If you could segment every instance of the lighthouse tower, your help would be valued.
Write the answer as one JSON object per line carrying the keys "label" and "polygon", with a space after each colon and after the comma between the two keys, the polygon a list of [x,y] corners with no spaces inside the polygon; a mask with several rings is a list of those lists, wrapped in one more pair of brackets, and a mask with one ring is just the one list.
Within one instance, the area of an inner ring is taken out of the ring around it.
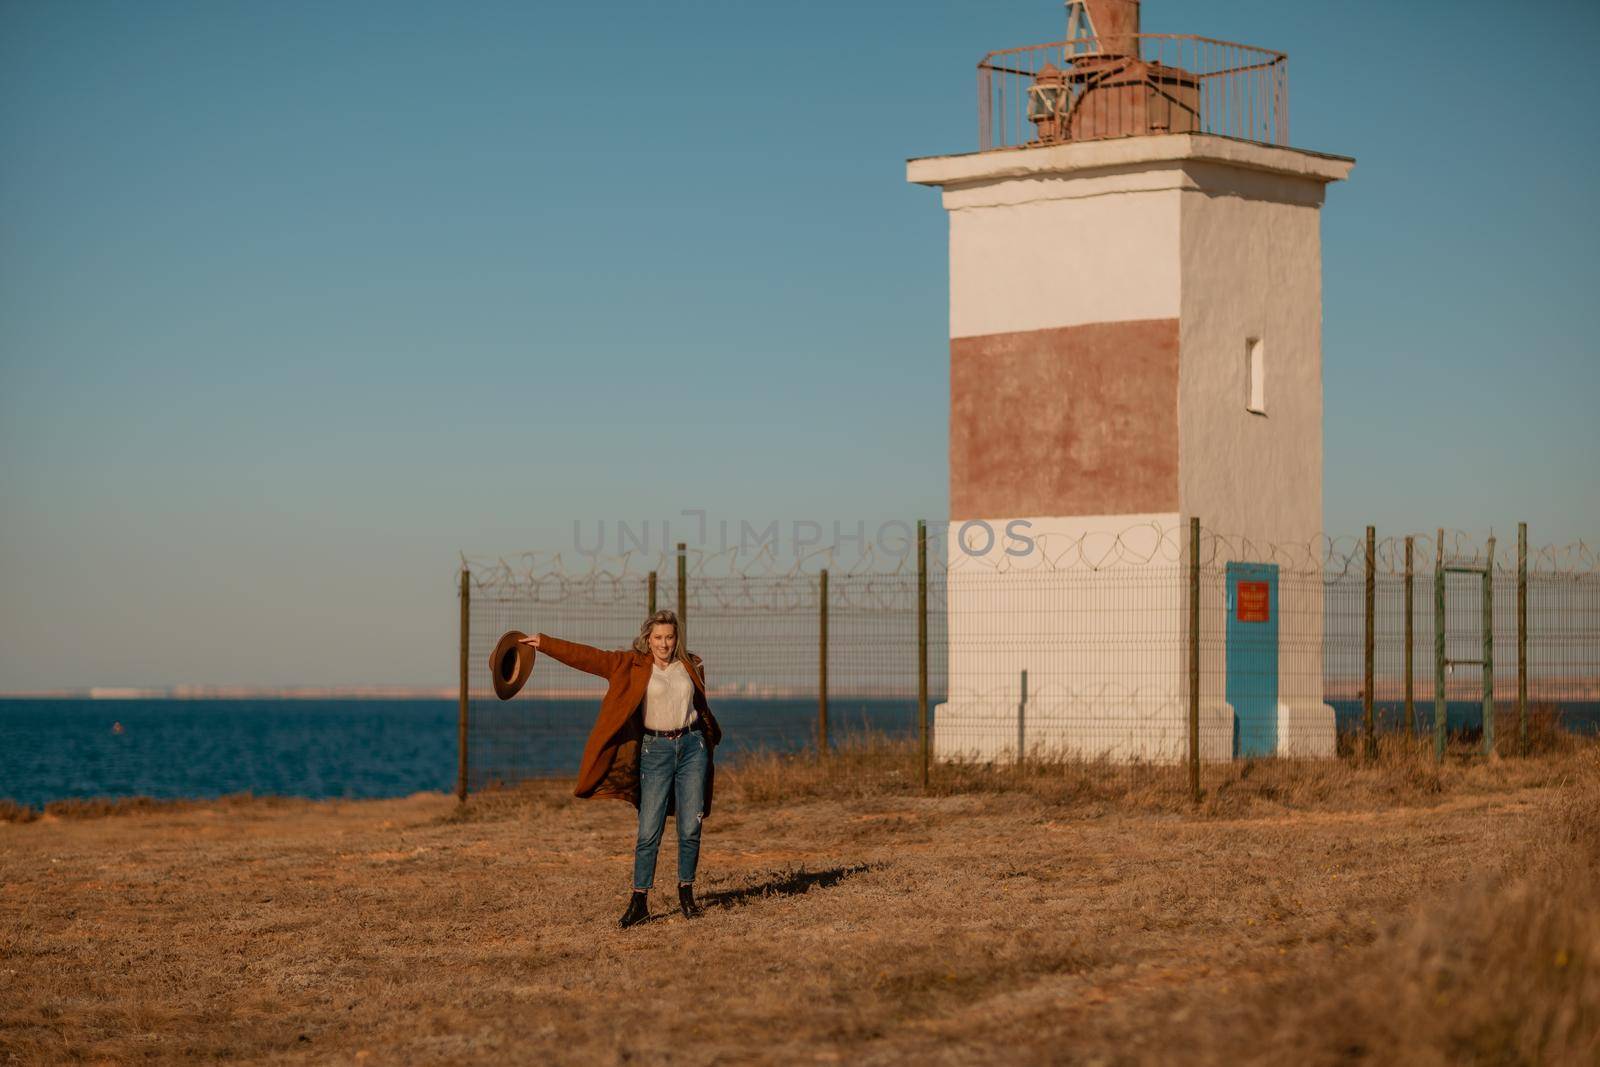
{"label": "lighthouse tower", "polygon": [[[1202,715],[1202,758],[1334,752],[1334,713],[1321,699],[1322,583],[1278,574],[1281,556],[1251,546],[1312,544],[1322,533],[1321,207],[1327,185],[1348,176],[1354,160],[1288,147],[1287,56],[1204,38],[1143,34],[1137,0],[1072,0],[1067,41],[989,54],[980,65],[980,152],[910,160],[908,181],[940,188],[950,224],[949,701],[934,712],[935,755],[995,759],[1023,748],[1118,760],[1177,760],[1187,752],[1187,545],[1189,517],[1201,517],[1220,588],[1205,621]],[[1060,586],[1040,577],[1067,548],[1092,579]],[[1007,529],[1024,532],[1033,550],[1018,556]]]}

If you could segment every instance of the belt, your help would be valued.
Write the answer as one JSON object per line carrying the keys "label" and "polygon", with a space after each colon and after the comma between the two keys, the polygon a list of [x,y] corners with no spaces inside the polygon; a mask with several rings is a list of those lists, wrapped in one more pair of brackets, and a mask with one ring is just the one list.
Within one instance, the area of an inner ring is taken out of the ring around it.
{"label": "belt", "polygon": [[692,725],[680,729],[665,731],[654,730],[649,728],[644,728],[643,733],[650,736],[665,738],[675,738],[686,734],[697,728]]}

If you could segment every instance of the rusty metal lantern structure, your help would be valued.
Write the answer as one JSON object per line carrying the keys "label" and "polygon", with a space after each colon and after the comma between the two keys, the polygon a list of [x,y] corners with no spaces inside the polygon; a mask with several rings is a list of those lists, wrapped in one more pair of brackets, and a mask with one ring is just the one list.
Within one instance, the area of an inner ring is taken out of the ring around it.
{"label": "rusty metal lantern structure", "polygon": [[1266,144],[1288,145],[1288,57],[1281,52],[1189,34],[1146,34],[1140,24],[1140,0],[1067,0],[1067,37],[1062,41],[990,51],[978,64],[980,151],[1152,135],[1206,133]]}
{"label": "rusty metal lantern structure", "polygon": [[1199,128],[1199,79],[1185,69],[1141,57],[1140,0],[1067,0],[1068,38],[1061,47],[1062,68],[1047,62],[1037,70],[1028,89],[1027,119],[1035,125],[1035,143],[1053,143],[1161,133],[1189,132]]}
{"label": "rusty metal lantern structure", "polygon": [[1072,95],[1066,72],[1047,62],[1035,76],[1033,84],[1028,88],[1028,119],[1036,125],[1038,140],[1048,143],[1065,139],[1067,132],[1067,119],[1071,109]]}

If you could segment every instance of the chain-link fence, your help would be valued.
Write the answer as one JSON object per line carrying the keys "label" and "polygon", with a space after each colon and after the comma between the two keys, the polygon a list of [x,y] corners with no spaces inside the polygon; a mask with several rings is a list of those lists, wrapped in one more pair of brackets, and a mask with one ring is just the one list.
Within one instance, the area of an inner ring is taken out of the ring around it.
{"label": "chain-link fence", "polygon": [[646,568],[622,559],[572,574],[557,556],[467,562],[462,573],[462,791],[574,771],[605,683],[540,656],[528,685],[509,702],[495,699],[488,653],[505,630],[543,632],[604,648],[627,648],[654,607],[679,609],[688,647],[703,657],[712,705],[725,732],[720,757],[734,761],[753,752],[826,752],[869,736],[915,744],[925,779],[953,766],[1036,764],[1098,780],[1134,777],[1198,791],[1212,772],[1265,758],[1364,758],[1383,736],[1412,738],[1421,749],[1522,753],[1559,730],[1593,732],[1600,723],[1600,577],[1585,546],[1534,553],[1436,535],[1265,546],[1192,528],[1146,526],[1110,534],[1084,534],[1014,557],[996,548],[974,555],[943,525],[895,559],[842,568],[824,552],[782,569],[769,552],[748,560],[680,549]]}

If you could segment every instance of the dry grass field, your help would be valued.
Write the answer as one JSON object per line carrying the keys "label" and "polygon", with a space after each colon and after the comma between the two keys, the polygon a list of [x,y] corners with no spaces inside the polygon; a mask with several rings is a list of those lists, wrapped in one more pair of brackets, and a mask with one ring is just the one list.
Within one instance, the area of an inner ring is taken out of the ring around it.
{"label": "dry grass field", "polygon": [[[708,915],[690,924],[652,897],[660,917],[627,932],[616,929],[630,875],[633,810],[615,802],[573,800],[562,782],[457,802],[434,793],[387,801],[315,802],[239,798],[211,803],[66,806],[27,821],[0,822],[0,1064],[225,1061],[283,1063],[1231,1063],[1596,1064],[1600,1050],[1600,750],[1583,745],[1525,760],[1428,762],[1390,749],[1375,763],[1259,764],[1213,773],[1198,811],[1170,791],[1089,784],[1053,769],[945,774],[922,796],[908,749],[878,745],[847,751],[828,770],[802,760],[762,759],[719,772],[717,810],[707,823],[700,884]],[[665,843],[657,884],[670,892],[674,851]]]}

